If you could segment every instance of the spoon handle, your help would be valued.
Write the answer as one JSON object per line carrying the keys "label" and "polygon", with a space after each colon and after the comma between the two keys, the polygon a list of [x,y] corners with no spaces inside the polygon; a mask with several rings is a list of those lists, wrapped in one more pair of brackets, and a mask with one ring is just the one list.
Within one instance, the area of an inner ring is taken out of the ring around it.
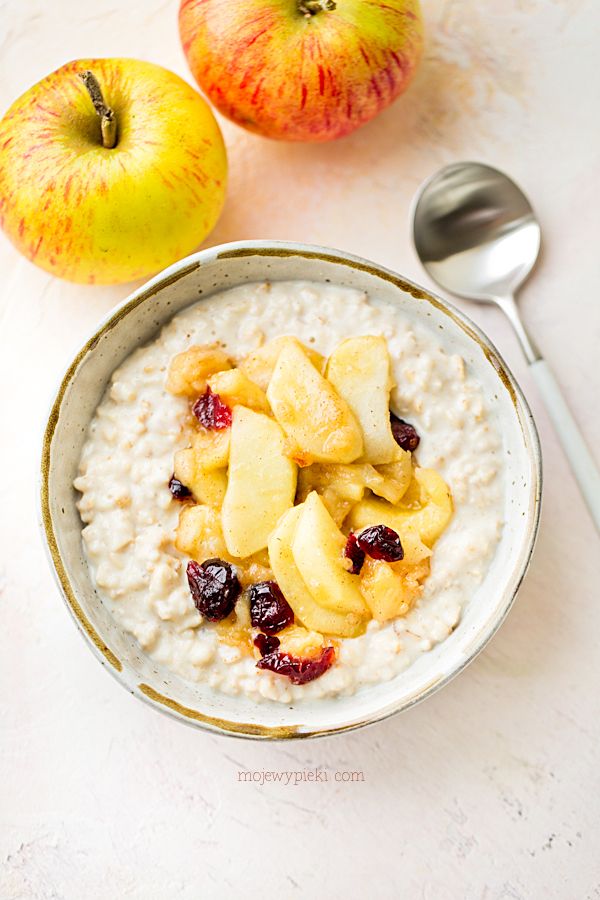
{"label": "spoon handle", "polygon": [[600,473],[579,428],[568,407],[561,390],[550,368],[544,359],[538,359],[530,364],[530,369],[570,464],[582,494],[598,531],[600,532]]}

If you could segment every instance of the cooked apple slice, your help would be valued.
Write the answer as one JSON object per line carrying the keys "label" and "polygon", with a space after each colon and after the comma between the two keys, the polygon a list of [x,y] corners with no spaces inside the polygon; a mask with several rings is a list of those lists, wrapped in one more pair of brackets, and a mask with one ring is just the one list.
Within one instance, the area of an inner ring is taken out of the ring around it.
{"label": "cooked apple slice", "polygon": [[367,556],[361,570],[360,577],[360,590],[373,616],[377,621],[382,622],[404,615],[410,610],[421,591],[420,585],[416,582],[409,583],[385,561],[372,559]]}
{"label": "cooked apple slice", "polygon": [[174,475],[179,481],[191,490],[193,496],[197,503],[204,504],[214,507],[220,508],[225,495],[227,484],[227,476],[224,469],[204,469],[200,463],[200,458],[193,448],[176,451],[174,462]]}
{"label": "cooked apple slice", "polygon": [[326,488],[332,488],[342,498],[353,502],[357,502],[362,499],[365,489],[365,479],[362,466],[348,465],[322,464],[316,463],[300,470],[298,476],[298,498],[303,502],[313,489],[322,495]]}
{"label": "cooked apple slice", "polygon": [[330,357],[327,365],[326,376],[341,397],[346,401],[359,423],[363,434],[364,450],[360,460],[374,465],[391,463],[396,459],[398,447],[391,430],[389,404],[392,383],[390,359],[385,338],[378,336],[363,336],[347,339],[339,344]]}
{"label": "cooked apple slice", "polygon": [[192,397],[202,394],[206,389],[208,377],[214,373],[230,368],[231,364],[228,357],[217,343],[203,345],[195,345],[173,357],[170,364],[166,384],[167,390],[174,394]]}
{"label": "cooked apple slice", "polygon": [[192,490],[191,484],[195,477],[196,471],[196,457],[192,448],[187,448],[176,452],[174,458],[174,475],[183,485]]}
{"label": "cooked apple slice", "polygon": [[371,498],[362,501],[353,508],[348,518],[348,523],[352,529],[356,531],[373,524],[384,524],[395,530],[403,540],[407,532],[416,533],[425,545],[431,548],[447,526],[453,511],[452,499],[449,487],[436,470],[416,468],[414,472],[414,479],[403,499],[405,502],[395,506],[385,501]]}
{"label": "cooked apple slice", "polygon": [[352,613],[361,617],[365,616],[367,612],[364,601],[359,590],[357,577],[348,572],[344,555],[346,538],[336,525],[318,494],[313,491],[304,502],[292,546],[293,557],[301,575],[314,599],[318,604],[341,613]]}
{"label": "cooked apple slice", "polygon": [[331,508],[327,498],[337,494],[341,500],[355,503],[362,499],[366,488],[393,503],[397,503],[403,495],[410,482],[412,474],[411,454],[398,448],[399,458],[396,462],[376,468],[369,463],[342,465],[316,463],[300,470],[298,481],[298,500],[303,501],[314,488],[323,498],[331,513]]}
{"label": "cooked apple slice", "polygon": [[319,633],[343,637],[356,637],[364,632],[369,614],[341,613],[324,607],[315,602],[295,563],[292,551],[292,546],[298,521],[303,512],[303,504],[291,509],[283,516],[269,540],[268,546],[270,563],[276,581],[294,612],[296,619],[308,629]]}
{"label": "cooked apple slice", "polygon": [[322,634],[314,630],[310,630],[299,625],[293,624],[278,632],[277,636],[280,642],[279,652],[288,654],[295,657],[304,658],[312,658],[319,655],[325,646],[329,645],[331,642],[325,639]]}
{"label": "cooked apple slice", "polygon": [[425,544],[431,547],[439,538],[447,526],[453,514],[453,508],[452,495],[449,487],[435,469],[415,468],[414,476],[421,490],[422,509],[415,513],[412,524]]}
{"label": "cooked apple slice", "polygon": [[290,454],[305,465],[313,462],[350,463],[362,453],[363,445],[360,428],[348,405],[339,396],[333,387],[318,371],[300,347],[290,343],[281,351],[267,390],[267,397],[276,418],[282,427],[290,443]]}
{"label": "cooked apple slice", "polygon": [[415,564],[431,556],[432,551],[422,540],[416,528],[400,514],[398,509],[385,501],[374,498],[369,498],[354,506],[346,521],[345,526],[357,533],[370,526],[382,524],[392,528],[400,537],[404,553],[404,561],[408,564]]}
{"label": "cooked apple slice", "polygon": [[272,418],[237,405],[233,410],[229,464],[229,479],[222,509],[222,526],[227,547],[232,556],[247,557],[266,547],[269,536],[283,513],[293,505],[296,487],[297,467],[284,453],[284,432]]}
{"label": "cooked apple slice", "polygon": [[175,541],[176,548],[182,553],[201,563],[209,558],[216,557],[231,561],[227,553],[218,511],[206,505],[185,506],[180,512]]}
{"label": "cooked apple slice", "polygon": [[[352,464],[348,465],[324,464],[316,463],[299,470],[297,497],[297,501],[304,501],[312,490],[316,490],[322,498],[326,507],[336,524],[340,528],[352,506],[363,497],[365,490],[365,474],[363,469],[367,467]],[[384,478],[378,474],[373,467],[368,466],[375,478],[384,484]]]}
{"label": "cooked apple slice", "polygon": [[212,392],[218,394],[223,401],[232,408],[236,405],[242,405],[259,412],[270,413],[269,407],[265,393],[238,368],[234,368],[215,373],[208,378],[207,382]]}
{"label": "cooked apple slice", "polygon": [[284,335],[271,340],[263,346],[247,355],[239,363],[239,367],[251,381],[258,385],[263,391],[267,390],[270,380],[280,354],[283,349],[292,345],[303,351],[318,371],[322,374],[325,368],[326,361],[323,356],[300,342],[296,337]]}
{"label": "cooked apple slice", "polygon": [[398,504],[406,492],[413,476],[412,455],[409,451],[404,450],[398,446],[396,461],[386,464],[377,466],[377,472],[385,478],[383,484],[376,486],[367,485],[373,492],[394,504]]}
{"label": "cooked apple slice", "polygon": [[224,468],[228,465],[230,446],[230,428],[218,430],[209,430],[201,427],[192,437],[192,446],[198,458],[198,464],[206,471]]}

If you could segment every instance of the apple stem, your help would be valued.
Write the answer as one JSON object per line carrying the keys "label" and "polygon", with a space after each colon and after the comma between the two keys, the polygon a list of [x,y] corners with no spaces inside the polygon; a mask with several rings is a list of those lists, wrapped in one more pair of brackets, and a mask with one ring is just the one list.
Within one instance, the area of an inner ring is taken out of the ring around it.
{"label": "apple stem", "polygon": [[104,148],[111,149],[115,147],[117,142],[117,121],[115,115],[114,110],[105,103],[99,83],[95,75],[91,71],[87,70],[78,74],[83,82],[88,92],[96,112],[100,118],[102,142]]}
{"label": "apple stem", "polygon": [[298,0],[298,11],[307,18],[309,18],[321,11],[331,11],[336,9],[336,3],[332,0]]}

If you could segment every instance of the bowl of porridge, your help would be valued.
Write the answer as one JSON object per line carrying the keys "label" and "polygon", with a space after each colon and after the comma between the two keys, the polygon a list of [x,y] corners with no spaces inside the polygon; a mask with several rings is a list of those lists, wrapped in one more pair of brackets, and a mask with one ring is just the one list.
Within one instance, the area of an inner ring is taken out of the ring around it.
{"label": "bowl of porridge", "polygon": [[511,606],[533,551],[540,509],[541,459],[536,429],[524,397],[493,345],[464,315],[434,295],[383,267],[335,250],[279,242],[241,242],[202,251],[168,268],[118,306],[90,337],[67,369],[53,402],[44,437],[41,470],[41,519],[51,563],[70,613],[97,658],[131,693],[178,719],[209,731],[254,738],[301,738],[335,733],[378,721],[427,697],[460,671],[492,637]]}

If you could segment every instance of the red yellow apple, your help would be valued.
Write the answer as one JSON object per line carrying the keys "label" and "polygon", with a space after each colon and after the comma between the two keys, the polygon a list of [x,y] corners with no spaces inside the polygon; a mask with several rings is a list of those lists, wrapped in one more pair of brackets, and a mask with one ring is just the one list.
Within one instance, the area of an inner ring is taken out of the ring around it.
{"label": "red yellow apple", "polygon": [[220,130],[206,101],[180,77],[156,65],[131,59],[87,59],[67,63],[17,98],[0,123],[0,223],[13,244],[29,259],[55,276],[82,283],[118,283],[149,276],[194,250],[213,228],[223,205],[227,171],[226,154]]}
{"label": "red yellow apple", "polygon": [[346,135],[373,118],[405,90],[421,57],[423,34],[419,0],[226,0],[182,0],[179,18],[181,41],[194,77],[215,107],[237,124],[268,137],[296,141],[325,141]]}

